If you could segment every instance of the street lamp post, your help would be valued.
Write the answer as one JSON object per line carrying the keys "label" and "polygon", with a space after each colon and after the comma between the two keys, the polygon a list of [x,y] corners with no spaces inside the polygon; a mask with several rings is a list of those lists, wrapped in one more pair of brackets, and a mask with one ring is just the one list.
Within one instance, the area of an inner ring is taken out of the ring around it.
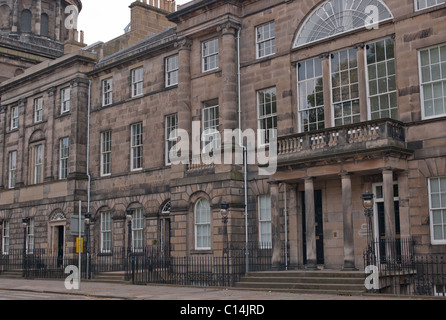
{"label": "street lamp post", "polygon": [[229,243],[227,226],[228,220],[228,214],[229,204],[226,202],[224,202],[220,204],[220,212],[222,217],[222,221],[224,225],[224,235],[225,247],[223,250],[223,258],[226,253],[227,280],[227,284],[228,286],[230,285],[229,270]]}
{"label": "street lamp post", "polygon": [[22,220],[22,224],[24,232],[24,236],[23,255],[23,260],[22,264],[23,270],[23,277],[27,276],[26,275],[26,270],[27,266],[26,262],[27,258],[26,250],[27,238],[27,230],[30,220],[30,218],[23,218]]}
{"label": "street lamp post", "polygon": [[90,244],[90,228],[91,218],[91,214],[92,213],[88,212],[85,214],[86,234],[86,278],[89,279],[90,279],[90,273],[89,275],[90,269]]}
{"label": "street lamp post", "polygon": [[128,226],[128,238],[127,257],[127,262],[128,268],[132,267],[132,284],[134,281],[134,260],[132,252],[131,253],[132,247],[132,243],[131,245],[132,237],[132,218],[134,211],[135,210],[129,209],[127,210],[126,211],[126,215]]}

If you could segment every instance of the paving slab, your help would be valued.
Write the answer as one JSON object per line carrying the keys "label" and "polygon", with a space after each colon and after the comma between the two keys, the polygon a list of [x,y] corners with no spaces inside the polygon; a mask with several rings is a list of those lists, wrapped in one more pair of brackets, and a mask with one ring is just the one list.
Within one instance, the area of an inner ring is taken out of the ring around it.
{"label": "paving slab", "polygon": [[123,300],[235,300],[256,301],[279,300],[419,300],[432,299],[429,297],[416,297],[381,295],[367,295],[353,296],[330,294],[315,294],[293,293],[269,291],[261,291],[229,289],[223,288],[184,287],[165,285],[148,285],[142,286],[127,284],[106,283],[82,281],[79,290],[69,290],[65,288],[64,280],[42,280],[10,279],[0,278],[0,290],[22,291],[48,293],[67,294],[74,295],[98,297]]}

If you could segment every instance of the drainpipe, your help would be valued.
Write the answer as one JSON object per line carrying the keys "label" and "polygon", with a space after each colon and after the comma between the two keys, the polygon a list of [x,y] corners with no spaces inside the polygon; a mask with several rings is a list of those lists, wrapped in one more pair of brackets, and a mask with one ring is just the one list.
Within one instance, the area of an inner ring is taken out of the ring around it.
{"label": "drainpipe", "polygon": [[[90,214],[90,210],[91,188],[91,178],[89,166],[90,164],[90,122],[91,100],[91,87],[92,81],[89,79],[88,99],[87,112],[87,159],[86,166],[87,166],[86,170],[88,179],[87,194],[87,213]],[[86,252],[86,271],[87,279],[89,278],[90,266],[90,259],[89,254],[90,256],[89,249],[90,236],[88,233],[87,237]],[[90,232],[89,229],[88,227],[88,232]],[[79,221],[81,220],[79,216]]]}
{"label": "drainpipe", "polygon": [[87,163],[86,161],[87,169],[88,184],[87,201],[87,212],[90,213],[90,208],[91,188],[91,178],[89,166],[90,164],[90,122],[91,102],[91,86],[92,82],[93,81],[89,80],[88,99],[87,121]]}
{"label": "drainpipe", "polygon": [[239,27],[237,31],[237,84],[238,88],[237,90],[238,98],[237,96],[238,104],[238,116],[239,138],[239,145],[243,150],[243,156],[244,178],[244,203],[245,233],[245,262],[246,272],[249,272],[249,258],[248,243],[249,239],[248,234],[248,206],[247,208],[248,200],[248,196],[247,173],[247,147],[243,145],[241,129],[241,75],[240,52],[240,39],[241,27]]}
{"label": "drainpipe", "polygon": [[284,183],[284,209],[285,227],[285,269],[288,270],[288,234],[287,215],[287,185],[288,184]]}

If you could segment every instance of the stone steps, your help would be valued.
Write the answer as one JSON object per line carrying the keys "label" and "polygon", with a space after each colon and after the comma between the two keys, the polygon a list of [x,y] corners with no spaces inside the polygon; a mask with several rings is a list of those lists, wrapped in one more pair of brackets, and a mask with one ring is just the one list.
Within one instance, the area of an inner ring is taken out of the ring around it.
{"label": "stone steps", "polygon": [[365,277],[364,273],[360,272],[328,271],[329,270],[313,271],[303,271],[263,272],[251,272],[246,274],[239,282],[235,284],[235,288],[240,289],[277,291],[301,293],[316,293],[352,295],[359,295],[365,292],[364,281]]}
{"label": "stone steps", "polygon": [[23,279],[22,273],[23,274],[22,270],[9,270],[7,271],[2,271],[0,274],[0,278],[15,279]]}
{"label": "stone steps", "polygon": [[113,283],[127,284],[131,282],[125,280],[125,272],[123,271],[118,271],[116,272],[105,272],[99,273],[96,275],[92,277],[94,278],[88,281],[94,282]]}

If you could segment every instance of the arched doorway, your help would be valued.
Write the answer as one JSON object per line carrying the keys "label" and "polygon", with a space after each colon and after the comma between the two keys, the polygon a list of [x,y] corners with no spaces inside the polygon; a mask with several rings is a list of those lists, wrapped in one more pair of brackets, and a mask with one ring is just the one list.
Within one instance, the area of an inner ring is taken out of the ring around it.
{"label": "arched doorway", "polygon": [[159,239],[160,249],[163,254],[168,255],[170,254],[171,234],[171,221],[170,216],[171,206],[171,202],[169,199],[163,206],[160,213],[159,218]]}
{"label": "arched doorway", "polygon": [[64,258],[65,250],[65,236],[66,218],[64,214],[60,211],[55,211],[50,217],[49,225],[50,233],[49,232],[50,238],[50,244],[51,256],[57,256],[57,267],[62,267]]}

